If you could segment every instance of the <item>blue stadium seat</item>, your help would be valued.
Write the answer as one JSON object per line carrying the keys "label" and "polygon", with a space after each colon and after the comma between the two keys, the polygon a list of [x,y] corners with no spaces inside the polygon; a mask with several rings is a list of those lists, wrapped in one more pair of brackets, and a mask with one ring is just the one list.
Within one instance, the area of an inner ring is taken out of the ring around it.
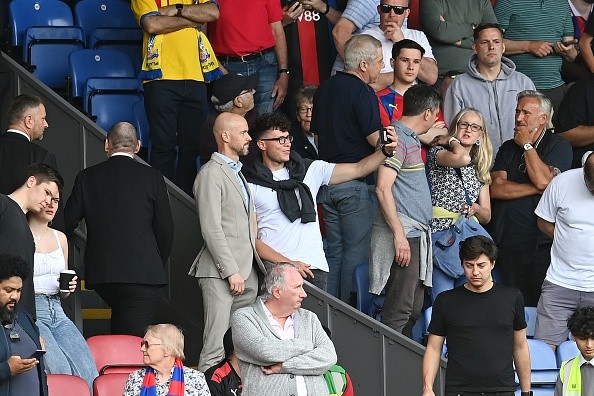
{"label": "blue stadium seat", "polygon": [[566,360],[572,359],[580,354],[579,350],[575,341],[569,340],[562,343],[557,347],[556,351],[557,361],[558,367],[560,367],[562,362]]}
{"label": "blue stadium seat", "polygon": [[58,91],[65,90],[69,67],[68,56],[73,52],[84,48],[83,35],[81,28],[73,27],[31,27],[27,29],[24,45],[24,51],[23,58],[32,69],[33,75],[51,88]]}
{"label": "blue stadium seat", "polygon": [[532,372],[531,371],[532,384],[541,385],[555,384],[559,370],[557,366],[557,361],[554,350],[549,345],[542,341],[534,339],[527,339],[530,351],[531,366]]}
{"label": "blue stadium seat", "polygon": [[87,39],[87,43],[96,28],[139,28],[131,9],[130,3],[120,0],[81,0],[76,3],[74,10],[74,16],[75,24],[81,27],[85,33]]}
{"label": "blue stadium seat", "polygon": [[91,49],[110,49],[119,51],[130,57],[137,73],[140,71],[142,62],[142,46],[143,34],[133,14],[129,3],[121,0],[81,0],[75,5],[74,12],[75,23],[84,30],[87,46]]}
{"label": "blue stadium seat", "polygon": [[355,267],[353,274],[353,281],[356,294],[356,308],[360,311],[378,320],[381,319],[380,313],[385,297],[384,295],[375,295],[369,292],[369,263],[361,263]]}
{"label": "blue stadium seat", "polygon": [[143,58],[142,49],[143,31],[137,27],[135,28],[96,28],[89,38],[88,44],[88,48],[115,50],[124,54],[130,58],[137,74],[141,71]]}
{"label": "blue stadium seat", "polygon": [[27,29],[34,26],[74,26],[72,13],[68,5],[58,0],[19,0],[17,1],[12,1],[9,6],[9,22],[11,34],[11,42],[13,46],[23,46]]}
{"label": "blue stadium seat", "polygon": [[[124,77],[135,78],[135,72],[132,63],[128,57],[116,51],[91,49],[84,49],[70,53],[69,60],[69,64],[70,94],[72,98],[79,98],[83,96],[85,85],[88,79],[92,77]],[[82,107],[86,109],[88,106],[88,101],[84,99]]]}
{"label": "blue stadium seat", "polygon": [[525,317],[527,324],[526,332],[528,338],[532,338],[534,337],[535,329],[537,314],[537,308],[535,307],[525,307]]}
{"label": "blue stadium seat", "polygon": [[135,120],[134,105],[138,102],[142,102],[143,98],[142,84],[141,81],[135,78],[103,78],[91,77],[86,81],[83,97],[86,104],[85,111],[94,118],[96,123],[104,129],[107,130],[117,122],[125,121],[134,124]]}
{"label": "blue stadium seat", "polygon": [[151,146],[149,134],[149,125],[145,110],[144,101],[144,97],[143,100],[135,103],[133,105],[134,120],[133,124],[136,128],[138,137],[141,142],[141,146],[140,150],[137,155],[141,158],[147,162],[149,161],[151,149]]}

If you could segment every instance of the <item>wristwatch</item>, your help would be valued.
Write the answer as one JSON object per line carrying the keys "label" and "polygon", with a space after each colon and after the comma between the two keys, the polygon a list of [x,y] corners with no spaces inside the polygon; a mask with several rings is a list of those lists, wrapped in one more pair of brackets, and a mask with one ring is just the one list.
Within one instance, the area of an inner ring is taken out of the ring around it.
{"label": "wristwatch", "polygon": [[526,143],[523,145],[524,151],[528,151],[529,150],[534,149],[533,145],[530,143]]}
{"label": "wristwatch", "polygon": [[529,391],[525,392],[521,392],[520,395],[523,396],[533,396],[533,391]]}
{"label": "wristwatch", "polygon": [[184,4],[181,4],[179,3],[174,6],[176,6],[177,12],[176,16],[178,17],[182,17],[182,11],[184,7]]}
{"label": "wristwatch", "polygon": [[288,76],[290,73],[289,69],[285,68],[282,68],[278,70],[278,74],[281,75],[279,74],[286,73]]}

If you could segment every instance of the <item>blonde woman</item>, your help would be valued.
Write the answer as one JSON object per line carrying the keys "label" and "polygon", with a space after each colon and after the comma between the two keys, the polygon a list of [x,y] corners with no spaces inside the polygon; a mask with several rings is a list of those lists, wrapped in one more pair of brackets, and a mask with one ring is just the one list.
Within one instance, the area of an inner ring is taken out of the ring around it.
{"label": "blonde woman", "polygon": [[[427,164],[431,189],[433,212],[433,218],[431,222],[431,233],[448,229],[461,215],[476,218],[480,223],[485,224],[491,220],[491,211],[489,189],[491,179],[489,171],[492,163],[493,151],[484,118],[480,111],[472,108],[464,108],[454,118],[450,126],[448,135],[436,137],[433,142],[434,146],[428,152]],[[432,296],[433,301],[440,292],[462,284],[467,280],[463,275],[458,278],[453,278],[434,265]]]}

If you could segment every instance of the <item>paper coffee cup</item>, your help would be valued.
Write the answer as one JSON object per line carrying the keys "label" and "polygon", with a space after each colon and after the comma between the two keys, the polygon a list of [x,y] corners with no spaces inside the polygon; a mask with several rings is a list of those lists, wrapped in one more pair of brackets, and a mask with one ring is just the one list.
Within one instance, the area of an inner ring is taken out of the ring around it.
{"label": "paper coffee cup", "polygon": [[59,282],[59,288],[60,292],[64,292],[65,293],[70,292],[69,287],[69,282],[76,276],[76,272],[73,270],[68,270],[70,269],[66,270],[62,270],[60,273]]}

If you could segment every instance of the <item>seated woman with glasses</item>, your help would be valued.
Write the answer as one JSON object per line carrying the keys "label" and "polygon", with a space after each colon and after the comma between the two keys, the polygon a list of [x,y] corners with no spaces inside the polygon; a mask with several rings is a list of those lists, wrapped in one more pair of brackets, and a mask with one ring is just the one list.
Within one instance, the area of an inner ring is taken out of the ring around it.
{"label": "seated woman with glasses", "polygon": [[306,158],[314,160],[318,160],[317,137],[310,130],[311,120],[313,109],[313,97],[317,87],[312,85],[303,85],[298,91],[295,97],[296,109],[296,116],[297,122],[293,122],[291,129],[291,134],[293,138],[291,149],[297,152],[302,158]]}
{"label": "seated woman with glasses", "polygon": [[184,353],[184,336],[179,328],[171,324],[159,324],[148,327],[140,346],[140,350],[143,355],[143,362],[149,366],[131,373],[125,387],[124,396],[210,396],[210,392],[203,373],[183,365]]}
{"label": "seated woman with glasses", "polygon": [[41,336],[45,342],[45,348],[48,352],[44,355],[45,371],[49,374],[69,374],[81,377],[92,387],[93,381],[98,375],[97,368],[90,350],[82,334],[74,324],[65,314],[61,304],[61,298],[67,297],[70,293],[75,291],[77,283],[76,277],[70,282],[69,287],[70,292],[60,292],[59,283],[60,272],[68,268],[68,244],[65,234],[49,227],[57,211],[59,202],[59,195],[52,198],[49,205],[39,213],[29,213],[28,222],[35,242],[34,271],[33,275],[37,321]]}
{"label": "seated woman with glasses", "polygon": [[[492,145],[489,138],[484,117],[478,110],[471,108],[461,109],[450,126],[448,135],[436,137],[433,142],[434,146],[428,152],[427,164],[432,197],[433,217],[431,224],[432,233],[448,229],[461,215],[477,218],[480,223],[484,224],[489,222],[491,218],[491,210],[489,190],[491,179],[489,171],[492,163],[493,155]],[[432,301],[441,292],[466,283],[466,279],[463,275],[455,280],[434,265],[433,274]]]}

